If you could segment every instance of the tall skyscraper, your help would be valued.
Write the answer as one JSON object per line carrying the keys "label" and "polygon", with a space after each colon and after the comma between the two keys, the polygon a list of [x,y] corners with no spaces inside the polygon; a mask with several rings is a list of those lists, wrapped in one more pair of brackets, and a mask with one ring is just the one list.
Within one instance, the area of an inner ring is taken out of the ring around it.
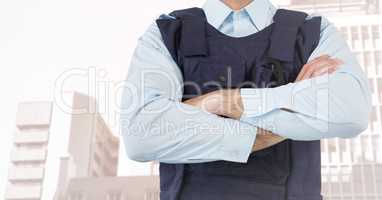
{"label": "tall skyscraper", "polygon": [[111,131],[101,116],[97,111],[97,104],[96,100],[85,95],[74,93],[71,103],[68,107],[74,112],[71,115],[68,142],[65,146],[67,147],[67,155],[60,156],[60,167],[55,173],[59,175],[55,194],[55,199],[63,199],[64,194],[63,194],[72,179],[81,177],[85,178],[108,177],[113,177],[117,175],[118,163],[119,140]]}
{"label": "tall skyscraper", "polygon": [[25,102],[19,104],[17,114],[16,125],[16,129],[14,133],[14,144],[11,153],[9,168],[8,183],[5,195],[5,200],[18,199],[35,200],[40,199],[42,192],[42,188],[44,179],[47,153],[47,148],[49,136],[49,129],[51,124],[52,102]]}
{"label": "tall skyscraper", "polygon": [[64,99],[54,102],[24,102],[19,104],[18,109],[16,123],[16,130],[14,136],[14,142],[9,169],[8,182],[4,199],[7,200],[51,200],[60,197],[62,191],[72,178],[81,177],[94,177],[115,176],[117,172],[119,140],[112,133],[100,115],[97,111],[97,105],[94,99],[82,94],[76,93],[69,93],[64,95]]}
{"label": "tall skyscraper", "polygon": [[321,144],[322,150],[322,168],[323,194],[326,200],[382,200],[382,194],[382,106],[382,24],[381,1],[377,0],[293,0],[283,2],[283,7],[298,10],[325,15],[341,32],[364,70],[367,74],[372,92],[372,96],[373,108],[368,129],[358,137],[353,139],[335,139],[323,140]]}

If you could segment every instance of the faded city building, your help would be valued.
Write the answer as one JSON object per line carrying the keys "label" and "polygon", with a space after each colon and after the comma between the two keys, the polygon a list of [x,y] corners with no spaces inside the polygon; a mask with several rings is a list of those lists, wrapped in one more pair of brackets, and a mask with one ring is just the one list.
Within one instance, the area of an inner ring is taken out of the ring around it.
{"label": "faded city building", "polygon": [[102,177],[76,178],[72,179],[68,185],[63,198],[61,199],[70,200],[159,200],[159,176],[129,176],[127,177]]}
{"label": "faded city building", "polygon": [[117,176],[118,165],[119,139],[115,136],[97,111],[97,103],[95,99],[86,95],[75,92],[69,92],[64,94],[62,99],[57,100],[53,103],[49,101],[39,102],[21,102],[18,107],[11,159],[9,165],[9,173],[4,200],[120,200],[124,199],[135,200],[159,200],[159,179],[157,175],[158,163],[152,163],[150,169],[150,176],[135,176],[121,177]]}
{"label": "faded city building", "polygon": [[116,176],[117,172],[119,142],[118,138],[114,136],[102,118],[97,112],[97,105],[94,99],[79,93],[66,93],[60,105],[52,102],[23,102],[19,104],[17,114],[16,125],[13,142],[13,148],[11,152],[11,159],[9,165],[8,179],[4,200],[52,200],[61,196],[61,190],[65,189],[71,179],[75,177],[91,177]]}
{"label": "faded city building", "polygon": [[71,114],[71,119],[68,143],[67,148],[68,156],[60,156],[60,162],[58,184],[55,195],[55,199],[64,199],[66,189],[74,178],[84,177],[88,178],[103,177],[113,177],[117,176],[118,162],[119,138],[115,137],[101,116],[97,111],[97,103],[94,99],[87,96],[76,93],[74,93],[73,102],[69,108],[73,109],[73,114]]}
{"label": "faded city building", "polygon": [[41,199],[43,182],[44,182],[47,153],[47,149],[49,137],[49,129],[51,124],[52,102],[24,102],[19,104],[17,113],[16,128],[14,132],[13,145],[11,152],[9,167],[8,182],[5,193],[5,200],[20,199],[30,200]]}

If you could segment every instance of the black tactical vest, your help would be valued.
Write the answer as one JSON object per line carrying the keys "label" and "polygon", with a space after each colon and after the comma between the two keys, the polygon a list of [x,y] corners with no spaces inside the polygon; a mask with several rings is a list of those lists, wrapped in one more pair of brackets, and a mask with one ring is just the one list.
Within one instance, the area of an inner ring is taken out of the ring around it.
{"label": "black tactical vest", "polygon": [[[157,19],[157,24],[160,30],[163,40],[171,55],[181,70],[185,83],[196,83],[184,85],[184,99],[190,98],[216,90],[228,88],[254,88],[275,87],[289,83],[294,82],[300,70],[318,44],[320,36],[321,17],[317,17],[307,20],[307,14],[300,12],[280,9],[276,12],[271,25],[256,33],[248,36],[237,38],[228,36],[220,32],[207,22],[204,11],[198,7],[184,10],[174,11],[170,15],[176,18]],[[221,161],[193,164],[169,164],[161,163],[160,170],[161,200],[321,200],[320,141],[294,141],[288,140],[269,148],[252,154],[246,164]]]}

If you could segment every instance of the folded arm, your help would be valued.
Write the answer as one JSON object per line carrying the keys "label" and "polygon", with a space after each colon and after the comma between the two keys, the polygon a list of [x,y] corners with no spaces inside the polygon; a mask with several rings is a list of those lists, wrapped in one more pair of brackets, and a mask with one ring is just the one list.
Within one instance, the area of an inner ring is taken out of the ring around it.
{"label": "folded arm", "polygon": [[120,120],[122,137],[125,144],[127,153],[130,158],[137,161],[150,161],[155,160],[168,163],[185,163],[206,162],[218,160],[223,160],[235,162],[246,162],[250,153],[256,137],[256,127],[240,121],[221,117],[201,110],[181,102],[182,96],[182,79],[180,71],[163,44],[157,25],[153,24],[140,40],[134,54],[122,95]]}
{"label": "folded arm", "polygon": [[[244,109],[243,103],[239,89],[230,89],[228,90],[221,90],[213,92],[187,100],[184,103],[188,104],[211,113],[213,113],[235,119],[240,119]],[[305,65],[303,67],[296,80],[296,82],[309,79],[326,74],[330,74],[337,70],[342,63],[340,60],[331,58],[326,55],[314,59]],[[256,141],[252,149],[253,152],[261,150],[272,146],[286,140],[286,138],[271,132],[269,128],[270,128],[271,123],[267,122],[268,126],[263,126],[259,123],[256,123],[256,118],[251,118],[249,122],[254,125],[258,126],[257,130]],[[293,111],[283,108],[280,109],[284,111],[293,112]],[[262,119],[264,116],[259,117]],[[259,128],[261,126],[264,128]]]}
{"label": "folded arm", "polygon": [[[219,106],[219,108],[237,108],[239,109],[221,110],[217,110],[221,113],[230,117],[236,118],[277,134],[283,137],[298,140],[317,140],[325,138],[342,137],[342,138],[353,137],[365,130],[367,126],[369,113],[371,109],[370,96],[366,78],[354,56],[336,28],[325,19],[323,19],[320,42],[310,58],[311,61],[321,55],[325,54],[342,61],[342,65],[332,74],[328,73],[292,83],[282,86],[274,88],[241,89],[239,99],[232,102],[242,102],[241,104],[235,103],[235,105],[223,106]],[[314,65],[301,71],[298,79],[304,79],[305,75],[311,73],[316,69]],[[236,93],[229,90],[221,93]]]}
{"label": "folded arm", "polygon": [[[311,56],[310,61],[321,55],[326,54],[334,58],[340,59],[344,63],[332,74],[320,76],[272,89],[252,90],[244,91],[242,96],[244,108],[243,120],[255,125],[269,129],[284,137],[296,140],[315,140],[338,137],[344,138],[353,137],[357,135],[367,128],[369,116],[371,109],[371,99],[366,77],[356,59],[338,30],[323,17],[321,29],[321,36],[319,44]],[[260,109],[256,109],[252,106],[257,102],[264,107]],[[260,100],[267,100],[263,102]]]}

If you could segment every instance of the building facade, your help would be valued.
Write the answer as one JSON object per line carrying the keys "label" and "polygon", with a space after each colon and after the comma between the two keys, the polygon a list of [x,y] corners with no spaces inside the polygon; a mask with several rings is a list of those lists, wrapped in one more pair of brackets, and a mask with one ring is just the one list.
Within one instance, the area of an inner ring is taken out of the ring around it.
{"label": "building facade", "polygon": [[90,178],[103,177],[113,177],[117,175],[118,163],[119,139],[114,135],[101,116],[97,111],[97,103],[95,99],[78,93],[74,93],[69,107],[73,112],[70,116],[69,135],[66,146],[65,144],[67,154],[59,156],[59,168],[56,173],[58,176],[54,199],[63,199],[64,193],[72,179],[82,177]]}
{"label": "building facade", "polygon": [[373,108],[368,129],[358,137],[353,139],[336,139],[324,140],[321,142],[323,195],[328,200],[382,200],[382,130],[381,128],[382,116],[382,24],[381,1],[377,0],[292,0],[287,2],[283,2],[283,7],[300,10],[310,13],[324,14],[340,30],[352,51],[357,58],[368,78],[372,93],[372,102]]}
{"label": "building facade", "polygon": [[[114,136],[102,118],[97,112],[97,105],[94,99],[79,93],[65,93],[65,103],[60,106],[51,102],[24,102],[19,104],[18,109],[16,123],[16,130],[14,134],[14,143],[9,166],[8,182],[6,188],[4,200],[50,200],[59,198],[71,179],[77,177],[93,177],[116,176],[117,172],[119,142],[118,138]],[[65,109],[62,105],[66,105]]]}
{"label": "building facade", "polygon": [[14,133],[13,146],[11,153],[9,168],[8,183],[5,193],[5,200],[20,199],[25,199],[36,200],[41,198],[45,171],[47,153],[47,149],[49,137],[49,129],[51,124],[52,102],[25,102],[19,104],[17,114],[16,125],[16,129]]}
{"label": "building facade", "polygon": [[73,178],[69,183],[65,192],[65,194],[61,200],[159,200],[159,176],[130,176],[128,177],[93,177]]}
{"label": "building facade", "polygon": [[289,8],[296,10],[300,10],[304,11],[308,13],[319,13],[323,14],[327,16],[342,16],[346,15],[350,16],[357,15],[361,16],[364,15],[371,15],[380,13],[381,7],[380,0],[281,0],[280,5],[281,3],[282,7]]}

